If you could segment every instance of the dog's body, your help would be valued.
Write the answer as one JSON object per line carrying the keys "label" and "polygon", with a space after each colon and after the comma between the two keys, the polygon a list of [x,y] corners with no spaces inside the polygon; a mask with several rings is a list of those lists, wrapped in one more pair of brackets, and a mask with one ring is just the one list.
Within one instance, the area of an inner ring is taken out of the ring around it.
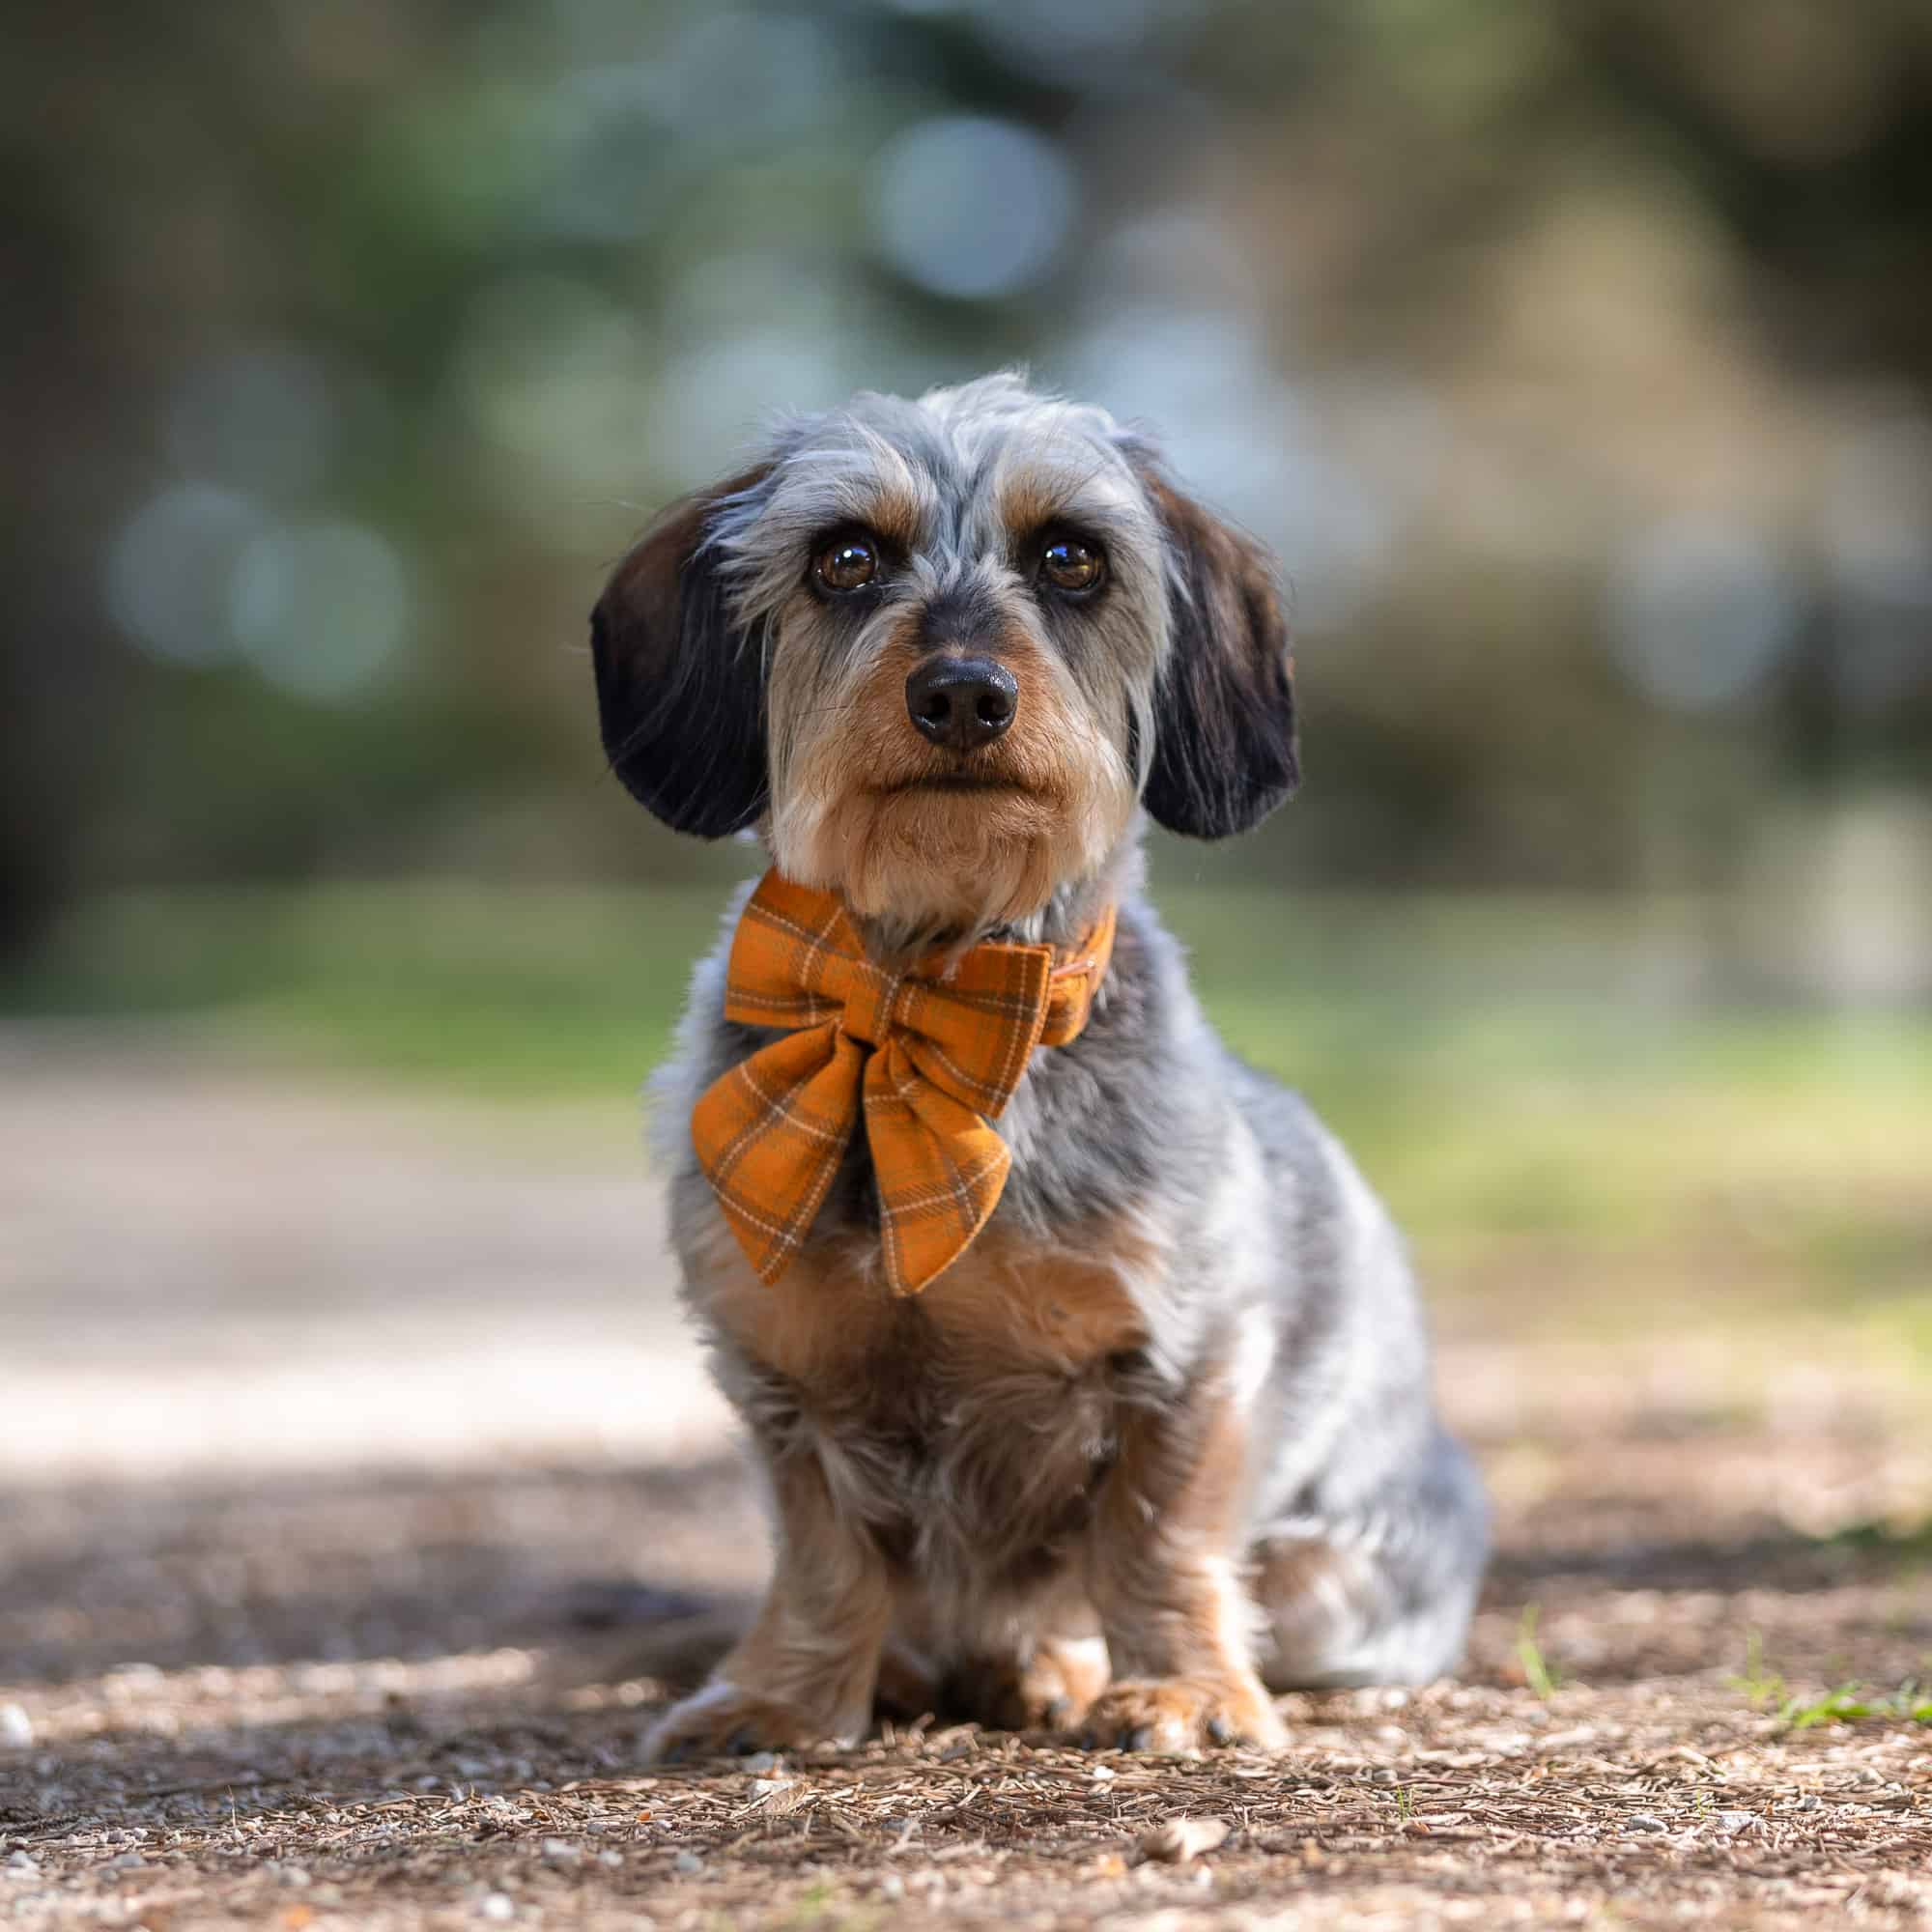
{"label": "dog's body", "polygon": [[[699,1094],[777,1036],[724,1017],[729,939],[700,968],[658,1117],[686,1299],[767,1469],[776,1520],[777,1570],[762,1611],[705,1690],[669,1714],[653,1742],[661,1753],[856,1739],[880,1702],[918,1709],[948,1703],[996,1724],[1081,1723],[1093,1738],[1159,1747],[1281,1735],[1264,1686],[1424,1681],[1458,1657],[1485,1555],[1485,1510],[1472,1467],[1435,1421],[1421,1316],[1399,1238],[1351,1164],[1300,1102],[1230,1056],[1190,993],[1179,951],[1138,893],[1140,810],[1206,837],[1242,828],[1287,792],[1295,772],[1286,640],[1264,558],[1172,490],[1138,439],[999,378],[907,404],[874,397],[789,431],[767,465],[647,538],[612,580],[595,629],[607,744],[625,781],[671,823],[712,834],[756,823],[785,875],[838,894],[873,958],[893,968],[988,938],[1071,949],[1108,904],[1119,908],[1112,961],[1078,1037],[1036,1051],[997,1126],[1012,1163],[989,1221],[921,1293],[894,1295],[880,1266],[880,1212],[866,1135],[856,1133],[784,1278],[760,1280],[724,1216],[687,1125]],[[935,664],[979,706],[931,690]]]}

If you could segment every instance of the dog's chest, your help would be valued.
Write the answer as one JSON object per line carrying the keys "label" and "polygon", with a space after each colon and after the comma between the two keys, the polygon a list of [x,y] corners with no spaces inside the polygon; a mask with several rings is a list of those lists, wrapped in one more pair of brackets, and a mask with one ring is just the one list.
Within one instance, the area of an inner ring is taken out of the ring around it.
{"label": "dog's chest", "polygon": [[711,1311],[738,1350],[795,1405],[797,1433],[823,1461],[844,1506],[866,1518],[889,1545],[935,1560],[949,1548],[996,1570],[1039,1560],[1080,1524],[1112,1458],[1123,1380],[1137,1373],[1149,1336],[1132,1286],[1146,1264],[1145,1250],[1119,1229],[1094,1229],[1080,1241],[1037,1244],[994,1227],[919,1296],[899,1300],[887,1293],[861,1239],[841,1237],[808,1249],[775,1287],[759,1284],[745,1271],[713,1299]]}

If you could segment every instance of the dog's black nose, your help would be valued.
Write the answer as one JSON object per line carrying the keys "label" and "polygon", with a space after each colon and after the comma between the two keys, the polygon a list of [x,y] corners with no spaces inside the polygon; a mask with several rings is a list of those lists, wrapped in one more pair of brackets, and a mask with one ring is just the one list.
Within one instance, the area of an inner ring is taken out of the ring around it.
{"label": "dog's black nose", "polygon": [[941,656],[932,658],[907,677],[906,702],[912,722],[926,738],[956,752],[967,753],[995,741],[1011,725],[1018,704],[1018,687],[1011,673],[986,658]]}

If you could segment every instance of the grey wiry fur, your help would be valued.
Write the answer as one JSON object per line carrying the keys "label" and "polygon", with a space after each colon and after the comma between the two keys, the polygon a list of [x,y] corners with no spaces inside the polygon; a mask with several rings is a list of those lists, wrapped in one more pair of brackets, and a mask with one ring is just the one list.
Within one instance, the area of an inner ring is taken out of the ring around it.
{"label": "grey wiry fur", "polygon": [[[729,768],[783,868],[845,895],[879,953],[989,933],[1070,943],[1108,898],[1121,906],[1114,963],[1083,1035],[1037,1056],[999,1127],[1014,1162],[981,1240],[922,1297],[892,1302],[875,1264],[876,1219],[863,1133],[854,1141],[795,1281],[753,1285],[691,1151],[686,1124],[695,1095],[766,1037],[722,1019],[726,937],[697,971],[675,1062],[660,1079],[658,1123],[687,1298],[773,1478],[781,1577],[756,1633],[709,1690],[669,1719],[660,1747],[851,1735],[868,1716],[882,1652],[947,1680],[995,1667],[1025,1672],[1049,1640],[1097,1632],[1140,1691],[1100,1703],[1138,1743],[1166,1737],[1162,1688],[1199,1687],[1200,1725],[1272,1735],[1227,1686],[1255,1662],[1273,1685],[1422,1681],[1454,1666],[1485,1560],[1485,1507],[1471,1464],[1435,1420],[1422,1320],[1401,1242],[1353,1166],[1300,1101],[1234,1060],[1204,1019],[1173,942],[1139,893],[1140,799],[1182,831],[1215,835],[1254,821],[1294,775],[1285,638],[1264,558],[1167,485],[1147,446],[1097,411],[1060,404],[999,376],[910,402],[877,396],[782,429],[760,467],[625,565],[600,610],[598,646],[607,742],[628,783],[674,823],[732,818],[676,791],[702,782],[664,692],[695,693],[716,720],[749,705],[761,756]],[[923,774],[952,771],[894,709],[902,665],[959,637],[1024,668],[1021,693],[1055,727],[1031,747],[973,753],[1018,793],[922,792]],[[889,580],[859,608],[833,609],[808,587],[810,560],[831,534],[888,532]],[[1104,588],[1078,605],[1053,599],[1029,575],[1037,525],[1072,529],[1106,554]],[[1043,1340],[1016,1343],[991,1299],[1065,1278],[1040,1296]],[[1051,1327],[1076,1294],[1099,1313]]]}

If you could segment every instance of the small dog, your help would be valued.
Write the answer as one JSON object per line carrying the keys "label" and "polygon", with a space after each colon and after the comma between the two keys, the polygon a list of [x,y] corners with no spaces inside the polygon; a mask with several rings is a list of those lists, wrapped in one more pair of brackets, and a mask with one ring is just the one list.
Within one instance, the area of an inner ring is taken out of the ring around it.
{"label": "small dog", "polygon": [[658,1115],[685,1298],[763,1464],[775,1520],[775,1576],[750,1632],[649,1740],[656,1758],[857,1741],[879,1709],[952,1711],[1001,1728],[1073,1728],[1091,1743],[1157,1749],[1284,1739],[1267,1689],[1428,1681],[1457,1662],[1487,1553],[1486,1503],[1472,1464],[1436,1420],[1418,1300],[1399,1236],[1352,1165],[1301,1101],[1232,1058],[1200,1012],[1178,948],[1139,894],[1142,815],[1199,838],[1250,829],[1294,788],[1298,765],[1287,627],[1266,554],[1179,492],[1141,435],[1001,374],[909,401],[875,394],[782,427],[756,467],[671,511],[616,568],[592,619],[603,741],[621,781],[668,825],[709,838],[756,828],[774,870],[732,907],[722,946],[698,967]]}

